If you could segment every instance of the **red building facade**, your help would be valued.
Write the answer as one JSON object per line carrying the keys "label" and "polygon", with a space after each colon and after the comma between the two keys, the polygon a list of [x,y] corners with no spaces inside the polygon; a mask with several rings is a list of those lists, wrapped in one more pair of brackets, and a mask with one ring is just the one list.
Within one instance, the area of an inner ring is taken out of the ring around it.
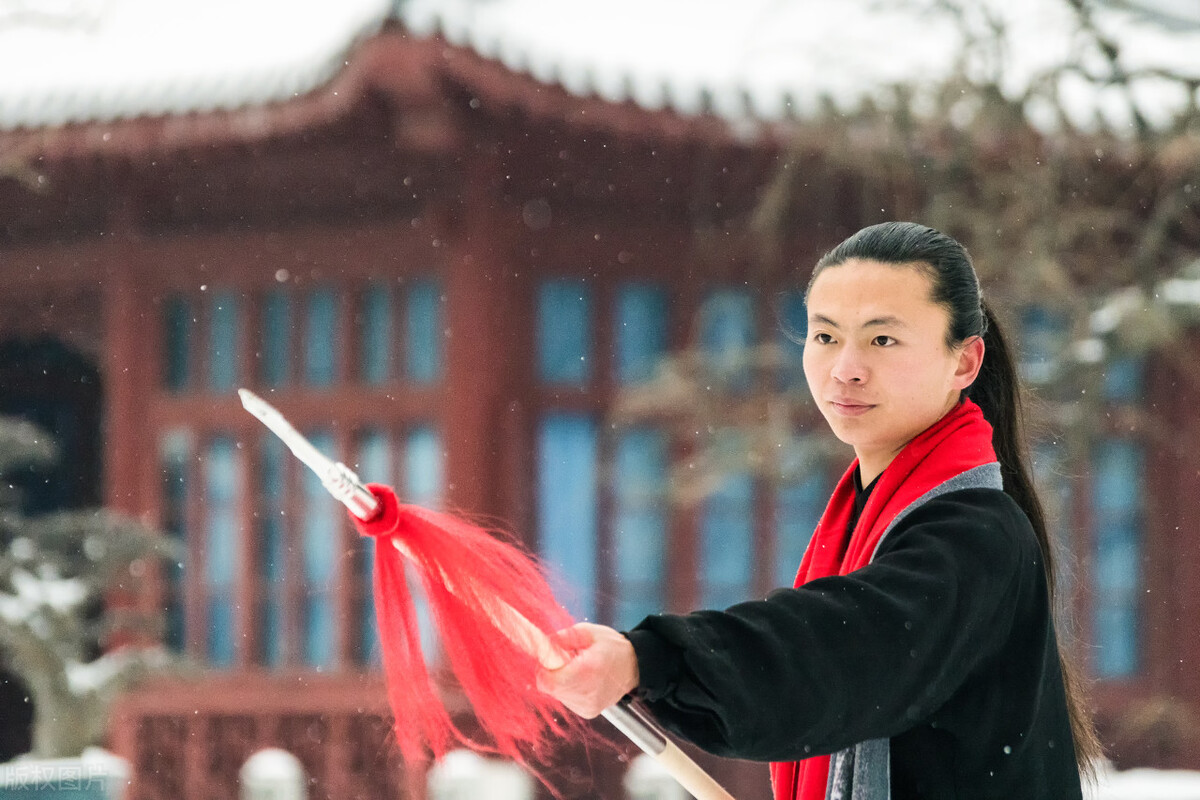
{"label": "red building facade", "polygon": [[[133,798],[234,797],[237,766],[261,746],[281,746],[301,757],[315,797],[424,797],[422,774],[402,768],[390,751],[369,594],[370,554],[323,491],[238,404],[236,388],[251,387],[366,479],[393,483],[410,499],[499,518],[563,574],[564,602],[579,616],[622,625],[654,609],[682,610],[764,593],[784,581],[820,507],[820,483],[778,487],[735,474],[699,505],[681,511],[668,502],[667,465],[686,454],[664,424],[614,432],[607,413],[621,390],[645,380],[659,356],[693,346],[715,353],[775,339],[818,253],[862,225],[866,177],[843,168],[816,169],[799,229],[775,265],[763,267],[744,219],[773,168],[779,147],[767,136],[747,141],[715,117],[685,117],[569,95],[442,43],[387,30],[363,44],[331,85],[293,102],[257,109],[9,134],[8,143],[25,147],[48,188],[1,181],[0,342],[64,350],[92,369],[100,387],[40,378],[15,358],[0,369],[36,403],[56,403],[94,430],[96,500],[155,522],[185,547],[187,560],[148,575],[137,601],[167,611],[166,642],[202,667],[198,676],[153,683],[125,698],[113,719],[112,748],[135,764]],[[1186,548],[1188,520],[1198,518],[1198,458],[1135,433],[1135,455],[1114,449],[1114,481],[1132,465],[1173,479],[1151,483],[1118,509],[1096,504],[1096,483],[1086,474],[1071,482],[1072,544],[1082,555],[1078,597],[1088,620],[1095,516],[1111,511],[1136,527],[1141,590],[1171,598],[1167,603],[1136,603],[1136,655],[1097,687],[1109,734],[1163,766],[1200,766],[1182,743],[1195,741],[1200,645],[1180,634],[1200,603],[1200,562]],[[1184,427],[1196,386],[1166,363],[1151,362],[1136,398]],[[561,776],[565,796],[618,796],[622,765],[579,756]],[[739,798],[767,797],[764,768],[703,759]],[[911,203],[901,190],[886,189],[896,217]],[[1135,401],[1115,392],[1114,411]]]}

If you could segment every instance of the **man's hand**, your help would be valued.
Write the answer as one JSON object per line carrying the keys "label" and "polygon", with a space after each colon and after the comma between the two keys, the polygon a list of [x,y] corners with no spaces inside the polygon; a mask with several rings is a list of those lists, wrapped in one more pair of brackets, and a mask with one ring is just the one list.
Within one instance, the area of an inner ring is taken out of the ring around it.
{"label": "man's hand", "polygon": [[587,719],[595,718],[606,708],[614,704],[638,685],[638,670],[636,658],[632,645],[624,636],[614,629],[590,623],[579,623],[555,634],[553,640],[569,659],[565,665],[555,670],[540,669],[536,681],[539,690],[552,696],[572,711]]}

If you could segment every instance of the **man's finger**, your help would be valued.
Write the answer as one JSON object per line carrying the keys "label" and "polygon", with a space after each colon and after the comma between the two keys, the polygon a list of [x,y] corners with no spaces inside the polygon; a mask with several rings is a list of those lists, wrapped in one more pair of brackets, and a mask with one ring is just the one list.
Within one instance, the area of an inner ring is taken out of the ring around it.
{"label": "man's finger", "polygon": [[581,650],[585,649],[594,642],[594,637],[591,631],[582,623],[557,631],[551,638],[554,644],[569,654],[574,654]]}

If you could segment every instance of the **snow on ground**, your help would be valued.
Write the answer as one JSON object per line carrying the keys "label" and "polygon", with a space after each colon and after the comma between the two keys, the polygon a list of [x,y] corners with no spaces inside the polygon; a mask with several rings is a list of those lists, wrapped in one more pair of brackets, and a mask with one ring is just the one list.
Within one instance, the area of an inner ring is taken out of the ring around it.
{"label": "snow on ground", "polygon": [[78,793],[80,797],[104,797],[113,800],[122,800],[130,775],[130,767],[127,761],[101,748],[87,748],[80,757],[61,759],[35,759],[21,756],[0,765],[0,791],[8,789],[15,790],[19,796],[38,797],[37,789],[48,792],[55,786],[61,793],[54,796],[67,796],[71,793]]}
{"label": "snow on ground", "polygon": [[1158,770],[1143,768],[1136,768],[1123,771],[1108,769],[1102,771],[1098,784],[1088,796],[1090,800],[1200,800],[1200,771],[1170,770]]}

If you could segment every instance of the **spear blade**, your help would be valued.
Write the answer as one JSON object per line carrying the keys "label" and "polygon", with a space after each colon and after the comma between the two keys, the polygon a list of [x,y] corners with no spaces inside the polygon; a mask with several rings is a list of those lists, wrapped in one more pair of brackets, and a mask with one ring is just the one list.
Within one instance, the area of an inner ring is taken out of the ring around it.
{"label": "spear blade", "polygon": [[240,388],[238,393],[244,408],[258,419],[280,438],[293,454],[313,471],[320,479],[324,487],[359,519],[368,521],[379,511],[379,501],[361,482],[356,474],[342,463],[334,461],[323,454],[288,422],[282,414],[262,398],[248,389]]}

